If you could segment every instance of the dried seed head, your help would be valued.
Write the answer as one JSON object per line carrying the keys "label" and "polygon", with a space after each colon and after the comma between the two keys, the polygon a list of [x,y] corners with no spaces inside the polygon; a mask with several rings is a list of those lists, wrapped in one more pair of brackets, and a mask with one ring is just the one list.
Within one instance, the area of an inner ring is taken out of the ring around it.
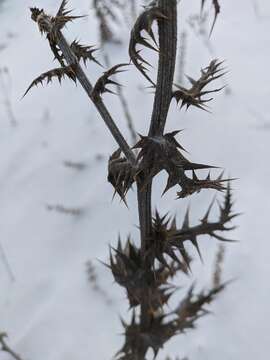
{"label": "dried seed head", "polygon": [[31,15],[31,19],[36,22],[37,22],[38,16],[42,14],[44,14],[44,10],[43,9],[39,9],[35,7],[31,8],[33,7],[30,7],[30,10],[32,14]]}
{"label": "dried seed head", "polygon": [[136,171],[131,165],[129,161],[125,158],[121,156],[121,150],[119,149],[112,154],[109,160],[108,167],[108,182],[110,182],[114,188],[116,194],[117,192],[121,199],[127,206],[125,197],[128,191],[132,186],[135,180],[134,179]]}

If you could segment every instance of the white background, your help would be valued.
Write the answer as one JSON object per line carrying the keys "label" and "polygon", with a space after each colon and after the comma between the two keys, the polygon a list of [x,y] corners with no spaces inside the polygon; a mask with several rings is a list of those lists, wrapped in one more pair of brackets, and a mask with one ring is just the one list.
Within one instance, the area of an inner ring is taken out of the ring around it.
{"label": "white background", "polygon": [[[124,292],[113,281],[111,273],[96,260],[108,261],[108,243],[116,244],[119,231],[124,238],[130,232],[134,240],[138,242],[137,217],[135,192],[128,197],[129,211],[117,200],[111,203],[113,190],[106,181],[108,156],[117,148],[108,131],[80,87],[66,80],[61,87],[56,83],[47,87],[34,88],[25,99],[19,100],[33,78],[56,66],[45,39],[41,37],[30,17],[28,6],[40,6],[53,13],[57,10],[58,0],[39,0],[33,3],[23,0],[7,1],[0,16],[0,43],[8,43],[8,47],[0,53],[0,67],[8,66],[12,80],[11,100],[18,125],[12,128],[3,103],[4,95],[0,93],[0,224],[0,241],[15,277],[13,283],[1,259],[0,263],[0,331],[8,331],[10,345],[26,360],[110,359],[122,344],[120,315],[127,319],[129,315]],[[200,37],[195,36],[187,21],[189,14],[199,13],[199,1],[182,0],[180,7],[179,33],[184,30],[188,31],[186,69],[187,74],[197,78],[201,66],[206,66],[213,57],[225,59],[228,72],[226,78],[231,94],[217,94],[211,105],[212,114],[193,109],[180,112],[173,102],[166,130],[186,129],[178,138],[193,161],[214,164],[226,169],[226,174],[240,179],[233,184],[237,210],[245,214],[235,222],[240,226],[231,236],[241,242],[227,246],[223,278],[236,280],[217,300],[210,309],[215,313],[199,321],[197,330],[173,339],[158,357],[163,360],[167,354],[188,356],[193,360],[240,360],[266,359],[269,352],[270,315],[269,264],[269,147],[270,51],[270,1],[229,0],[221,1],[222,11],[211,39],[213,53],[209,54]],[[137,131],[144,134],[148,128],[153,95],[141,87],[148,85],[133,67],[121,77]],[[154,200],[161,212],[172,211],[181,223],[187,204],[191,205],[192,223],[196,224],[214,196],[209,190],[185,201],[175,201],[175,188],[160,201],[160,192],[164,187],[166,179],[162,174],[155,183]],[[214,239],[202,238],[201,244],[205,265],[196,260],[190,280],[183,277],[176,280],[179,286],[197,281],[198,289],[209,286],[217,244]],[[71,41],[76,37],[88,44],[97,44],[97,24],[91,11],[88,18],[69,25],[65,33]],[[85,262],[90,259],[95,264],[100,285],[111,301],[110,306],[103,296],[93,290],[87,280]],[[113,63],[127,62],[128,29],[119,32],[123,46],[112,46],[108,49]],[[117,98],[107,94],[104,99],[125,136],[131,139]],[[47,211],[47,204],[83,209],[81,216],[73,216]],[[90,5],[88,0],[72,0],[69,5],[79,14],[89,13]],[[68,168],[62,164],[67,160],[84,162],[88,165],[83,172]],[[90,64],[86,70],[92,82],[101,74],[102,69]],[[178,292],[174,302],[179,301],[185,292],[185,287]],[[0,360],[9,360],[8,354],[0,353]],[[7,39],[7,33],[15,34],[15,38]],[[101,154],[104,158],[98,162],[96,156]],[[102,62],[102,51],[96,54]]]}

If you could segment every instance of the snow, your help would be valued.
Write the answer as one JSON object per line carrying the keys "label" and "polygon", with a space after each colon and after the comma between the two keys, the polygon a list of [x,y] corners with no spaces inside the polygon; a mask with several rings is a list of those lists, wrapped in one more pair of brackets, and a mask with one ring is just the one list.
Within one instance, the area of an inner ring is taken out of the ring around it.
{"label": "snow", "polygon": [[[123,238],[130,233],[136,241],[138,237],[135,192],[128,196],[129,211],[118,201],[111,202],[112,188],[106,181],[108,156],[117,148],[108,131],[80,87],[65,81],[61,88],[56,83],[47,87],[34,88],[24,100],[20,98],[31,81],[42,72],[55,67],[45,39],[41,39],[34,23],[30,20],[28,5],[40,6],[55,13],[56,1],[40,0],[33,4],[20,0],[6,2],[0,16],[1,35],[0,42],[9,43],[7,48],[1,52],[0,67],[8,66],[12,80],[11,104],[18,123],[16,127],[11,125],[3,103],[0,107],[1,124],[0,139],[1,164],[0,169],[0,241],[16,281],[11,279],[1,259],[0,264],[0,330],[9,333],[9,343],[25,360],[84,359],[95,358],[101,360],[110,359],[122,344],[119,316],[128,317],[128,308],[123,291],[115,284],[108,270],[97,260],[106,261],[108,257],[108,245],[116,243],[119,231]],[[212,115],[192,109],[185,114],[172,105],[167,127],[168,131],[185,127],[180,140],[194,161],[214,164],[225,168],[228,174],[239,179],[234,183],[236,210],[245,214],[237,220],[238,229],[230,236],[240,239],[240,243],[227,246],[224,279],[237,279],[212,306],[214,314],[201,320],[197,330],[173,339],[158,357],[163,360],[167,354],[188,356],[193,360],[216,359],[225,360],[244,359],[266,359],[270,332],[269,285],[270,263],[268,259],[269,244],[267,236],[270,208],[268,192],[270,171],[268,166],[269,142],[269,68],[270,54],[269,49],[270,3],[265,1],[230,0],[222,3],[222,11],[211,39],[214,54],[209,54],[200,38],[196,37],[185,21],[180,20],[180,26],[188,31],[186,73],[194,75],[214,56],[224,59],[229,70],[226,80],[231,90],[231,95],[218,94],[212,104]],[[133,67],[122,79],[138,132],[145,133],[149,123],[152,95],[137,88],[145,82]],[[155,185],[154,198],[162,212],[170,211],[177,214],[181,223],[187,203],[191,203],[191,212],[194,223],[202,216],[213,196],[210,191],[194,196],[186,201],[175,201],[175,189],[159,201],[160,190],[164,187],[164,177],[160,176]],[[198,280],[199,287],[210,283],[212,266],[217,246],[215,240],[203,238],[201,242],[205,265],[195,262],[191,281]],[[96,22],[91,14],[88,18],[69,26],[65,33],[70,40],[77,36],[85,43],[97,44]],[[130,136],[117,98],[109,95],[103,98],[128,140]],[[100,286],[111,300],[110,304],[87,282],[86,263],[89,259],[95,264]],[[108,49],[113,63],[126,62],[128,57],[125,45],[129,38],[127,32],[122,35],[124,46],[112,46]],[[78,217],[47,210],[46,205],[62,205],[68,208],[79,208],[82,212]],[[197,0],[190,2],[182,0],[183,19],[200,8]],[[73,0],[70,5],[80,14],[89,11],[89,0]],[[86,168],[82,171],[64,166],[65,160],[86,163]],[[89,65],[86,71],[93,82],[101,72],[95,65]],[[0,360],[9,360],[9,355],[0,352]],[[15,33],[14,38],[7,40],[7,32]],[[191,282],[181,277],[179,284]]]}

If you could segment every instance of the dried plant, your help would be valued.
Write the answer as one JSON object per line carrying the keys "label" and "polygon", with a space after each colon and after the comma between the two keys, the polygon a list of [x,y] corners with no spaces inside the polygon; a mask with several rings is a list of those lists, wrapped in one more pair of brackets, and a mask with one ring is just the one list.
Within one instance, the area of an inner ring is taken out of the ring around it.
{"label": "dried plant", "polygon": [[0,341],[1,351],[2,351],[8,354],[15,360],[22,360],[22,357],[18,354],[12,349],[11,348],[7,343],[6,338],[8,337],[7,333],[3,332],[0,332]]}
{"label": "dried plant", "polygon": [[120,84],[110,78],[113,76],[124,71],[122,68],[127,66],[130,64],[119,64],[114,66],[105,72],[104,72],[102,76],[97,80],[93,90],[93,96],[97,98],[99,97],[103,94],[107,92],[113,94],[117,94],[115,93],[106,86],[111,85],[120,86]]}
{"label": "dried plant", "polygon": [[220,67],[223,63],[215,59],[210,62],[209,66],[201,70],[201,77],[197,80],[193,79],[192,77],[188,76],[187,77],[192,86],[189,90],[179,85],[174,85],[179,89],[173,92],[173,96],[176,100],[178,104],[181,100],[181,109],[184,105],[188,109],[190,105],[197,107],[201,109],[206,110],[206,103],[210,102],[214,98],[203,99],[204,96],[221,91],[225,86],[212,90],[204,90],[205,87],[211,83],[211,82],[221,78],[225,74],[224,69]]}
{"label": "dried plant", "polygon": [[65,77],[66,76],[75,82],[76,82],[76,77],[71,67],[69,66],[64,66],[64,67],[53,69],[38,76],[30,85],[23,96],[25,96],[30,90],[33,86],[38,86],[38,84],[42,84],[43,86],[43,81],[46,81],[48,85],[49,83],[53,81],[51,80],[56,77],[61,85],[61,82]]}
{"label": "dried plant", "polygon": [[[211,90],[205,89],[209,83],[222,77],[224,71],[220,67],[222,62],[214,60],[205,68],[201,70],[201,75],[198,80],[188,77],[192,87],[188,89],[179,84],[174,91],[174,82],[177,42],[177,0],[157,0],[149,3],[138,17],[131,31],[129,50],[131,61],[156,92],[148,134],[142,135],[133,148],[129,146],[104,103],[102,94],[113,91],[107,85],[119,85],[111,77],[121,70],[126,63],[117,64],[103,73],[94,86],[88,79],[80,63],[84,58],[73,43],[69,44],[61,32],[64,25],[79,17],[73,16],[66,9],[67,2],[63,1],[56,16],[49,16],[42,10],[31,8],[32,18],[37,24],[41,33],[46,35],[53,53],[57,48],[56,60],[60,62],[61,74],[66,74],[66,70],[72,71],[72,78],[82,85],[86,93],[109,129],[117,144],[117,149],[110,157],[108,165],[108,180],[122,201],[127,204],[126,195],[131,188],[136,186],[138,203],[140,238],[139,247],[129,236],[125,242],[119,239],[117,247],[112,247],[110,253],[109,267],[116,282],[125,290],[132,314],[129,322],[122,320],[125,339],[124,344],[116,355],[116,359],[129,360],[146,360],[151,349],[155,357],[171,338],[195,328],[198,320],[209,312],[208,307],[227,285],[220,280],[220,270],[216,267],[214,284],[207,290],[196,291],[194,284],[183,294],[178,306],[168,312],[167,307],[172,296],[176,296],[176,288],[172,283],[176,275],[188,276],[191,270],[192,260],[185,244],[189,241],[202,259],[199,243],[201,237],[207,235],[221,242],[233,242],[225,234],[234,229],[230,222],[238,215],[232,210],[233,204],[230,183],[232,179],[223,178],[223,171],[219,176],[211,178],[210,173],[201,181],[196,172],[205,169],[214,169],[214,166],[189,161],[184,155],[185,150],[177,139],[179,131],[164,133],[167,117],[171,103],[174,98],[188,109],[192,105],[203,111],[210,100],[204,97],[217,92],[222,88]],[[191,225],[188,208],[180,227],[177,217],[161,214],[161,210],[152,211],[152,180],[164,169],[168,175],[164,193],[176,186],[181,186],[176,196],[180,199],[205,189],[211,189],[224,193],[224,202],[219,205],[219,214],[216,220],[212,220],[212,211],[215,201],[211,203],[198,225]],[[141,54],[143,48],[154,50],[159,58],[157,78],[154,82],[148,74],[145,66],[150,65]],[[158,37],[154,34],[153,22],[158,25]],[[97,63],[90,53],[89,60]],[[217,262],[221,266],[222,260],[220,255]],[[83,49],[89,51],[94,48],[90,46]],[[213,0],[214,7],[219,3]],[[215,7],[217,16],[219,8]],[[192,177],[187,176],[191,170]]]}

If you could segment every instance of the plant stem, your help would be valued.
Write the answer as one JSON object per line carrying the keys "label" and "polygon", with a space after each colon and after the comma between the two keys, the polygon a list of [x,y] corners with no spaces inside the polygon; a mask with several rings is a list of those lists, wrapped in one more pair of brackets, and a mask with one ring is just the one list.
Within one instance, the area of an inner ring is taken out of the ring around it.
{"label": "plant stem", "polygon": [[7,334],[5,333],[0,333],[0,341],[1,349],[2,351],[7,353],[16,360],[22,360],[21,356],[14,352],[7,344],[5,340],[5,339],[7,336]]}
{"label": "plant stem", "polygon": [[71,65],[76,75],[76,77],[83,87],[87,94],[94,104],[105,123],[109,129],[112,135],[122,150],[126,157],[132,165],[135,165],[135,157],[131,149],[122,135],[109,112],[106,107],[101,98],[97,99],[92,97],[92,93],[93,87],[79,63],[76,57],[73,53],[68,43],[62,33],[59,31],[57,34],[57,44],[62,52],[64,57],[69,65]]}
{"label": "plant stem", "polygon": [[[119,98],[120,101],[122,106],[123,112],[127,122],[128,128],[130,132],[132,143],[135,145],[137,141],[137,134],[134,127],[133,122],[132,116],[129,109],[128,104],[123,92],[122,87],[123,86],[116,84],[118,85],[116,85]],[[104,52],[104,61],[107,68],[109,68],[111,67],[110,60],[108,54]]]}
{"label": "plant stem", "polygon": [[172,96],[172,88],[174,76],[176,58],[177,38],[177,7],[176,0],[159,0],[158,5],[161,9],[163,14],[164,14],[169,18],[166,20],[159,20],[158,24],[159,32],[159,46],[160,50],[158,74],[157,79],[156,92],[150,128],[149,132],[149,136],[162,135],[164,130]]}
{"label": "plant stem", "polygon": [[[159,0],[158,5],[163,13],[168,17],[168,20],[162,20],[158,22],[159,34],[160,52],[156,91],[154,105],[149,133],[149,136],[162,135],[165,127],[168,112],[171,101],[171,97],[174,74],[176,57],[177,29],[177,7],[176,0]],[[152,213],[151,204],[152,182],[142,191],[138,190],[138,203],[140,224],[141,236],[141,250],[144,261],[144,268],[146,273],[151,270],[152,264],[146,256],[149,245],[149,239],[151,239],[152,229]],[[141,327],[143,331],[149,327],[151,319],[149,305],[149,300],[146,292],[141,305]],[[142,359],[144,359],[144,354]]]}

